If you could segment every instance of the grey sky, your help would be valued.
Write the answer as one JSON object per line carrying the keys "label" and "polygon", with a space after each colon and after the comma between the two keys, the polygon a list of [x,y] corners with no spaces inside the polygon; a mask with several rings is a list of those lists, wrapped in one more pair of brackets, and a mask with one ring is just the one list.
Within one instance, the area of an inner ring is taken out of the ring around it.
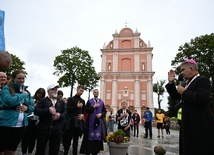
{"label": "grey sky", "polygon": [[[52,74],[54,72],[53,63],[56,56],[60,54],[61,50],[77,46],[82,49],[89,51],[95,62],[94,66],[99,73],[101,69],[101,64],[100,51],[103,47],[104,43],[109,44],[107,43],[113,39],[112,35],[117,29],[118,33],[125,26],[126,21],[128,27],[135,31],[136,29],[141,33],[141,37],[147,44],[149,39],[153,48],[153,71],[155,71],[153,82],[160,80],[167,79],[167,73],[170,68],[171,61],[175,56],[178,51],[178,47],[196,37],[201,35],[213,33],[214,29],[214,22],[213,18],[214,12],[214,1],[210,0],[127,0],[110,0],[106,1],[102,0],[31,0],[0,0],[0,9],[5,11],[5,32],[6,50],[18,56],[26,63],[25,67],[28,73],[26,84],[33,95],[39,87],[47,88],[48,85],[57,82],[57,77]],[[70,93],[69,89],[60,89],[64,91],[66,98]],[[154,94],[154,102],[156,107],[157,98]],[[88,95],[85,91],[84,97],[86,100]]]}

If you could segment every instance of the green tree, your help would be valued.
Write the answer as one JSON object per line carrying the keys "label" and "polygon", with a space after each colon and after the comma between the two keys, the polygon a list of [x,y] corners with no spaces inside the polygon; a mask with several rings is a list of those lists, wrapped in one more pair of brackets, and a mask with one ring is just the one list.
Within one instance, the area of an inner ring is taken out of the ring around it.
{"label": "green tree", "polygon": [[96,70],[92,69],[94,70],[90,73],[92,75],[89,75],[89,77],[88,82],[89,82],[86,89],[88,90],[88,99],[90,99],[90,93],[94,88],[98,86],[98,83],[96,82],[98,82],[100,78],[99,74],[95,73],[97,72],[92,72]]}
{"label": "green tree", "polygon": [[212,106],[214,105],[214,83],[213,85],[214,79],[214,37],[214,33],[209,34],[203,35],[202,35],[193,39],[191,39],[189,43],[185,43],[185,44],[180,46],[178,50],[179,51],[176,55],[175,59],[171,61],[171,65],[174,66],[177,76],[180,72],[180,68],[179,66],[184,60],[192,58],[198,62],[199,72],[200,74],[205,76],[209,78],[211,80],[212,90],[212,94],[211,98]]}
{"label": "green tree", "polygon": [[93,90],[97,85],[98,87],[98,81],[100,78],[99,74],[97,74],[94,67],[92,66],[93,67],[86,68],[86,69],[81,76],[81,78],[78,83],[84,85],[86,90],[88,90],[88,99],[90,99],[90,94],[91,90]]}
{"label": "green tree", "polygon": [[72,47],[74,48],[63,50],[61,51],[61,55],[57,56],[54,61],[54,66],[56,71],[52,74],[59,76],[59,78],[58,82],[60,86],[65,87],[71,86],[71,89],[70,96],[72,96],[73,89],[75,84],[80,84],[85,86],[86,90],[88,89],[92,89],[96,86],[99,79],[99,75],[96,72],[93,66],[93,60],[89,54],[88,51],[82,50],[81,49],[77,47]]}
{"label": "green tree", "polygon": [[22,60],[17,56],[10,53],[11,55],[12,60],[12,64],[10,66],[5,72],[9,78],[10,77],[11,77],[12,72],[16,70],[22,70],[27,74],[26,70],[25,72],[25,66],[24,68],[25,62],[24,61],[20,61]]}
{"label": "green tree", "polygon": [[157,94],[158,98],[158,108],[161,109],[161,106],[162,98],[164,94],[165,90],[164,85],[166,81],[164,80],[160,80],[160,82],[157,81],[157,83],[154,83],[153,86],[153,92],[155,92]]}

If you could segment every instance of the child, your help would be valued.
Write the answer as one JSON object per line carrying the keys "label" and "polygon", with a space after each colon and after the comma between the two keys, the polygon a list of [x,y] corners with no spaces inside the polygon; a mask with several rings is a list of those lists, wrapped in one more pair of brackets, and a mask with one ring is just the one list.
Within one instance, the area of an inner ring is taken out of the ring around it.
{"label": "child", "polygon": [[165,127],[167,136],[170,136],[170,118],[168,117],[167,116],[165,120],[164,127]]}

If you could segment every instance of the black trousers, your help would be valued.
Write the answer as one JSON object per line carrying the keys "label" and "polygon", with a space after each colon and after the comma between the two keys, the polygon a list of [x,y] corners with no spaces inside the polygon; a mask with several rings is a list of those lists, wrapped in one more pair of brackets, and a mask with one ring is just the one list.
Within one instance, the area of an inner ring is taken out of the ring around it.
{"label": "black trousers", "polygon": [[75,127],[70,129],[65,130],[64,134],[63,135],[63,141],[64,151],[64,155],[68,155],[69,149],[70,149],[71,141],[72,139],[73,141],[72,149],[73,155],[77,155],[78,153],[77,154],[78,150],[78,142],[79,138],[81,135],[82,131],[78,128]]}
{"label": "black trousers", "polygon": [[165,126],[167,136],[168,135],[170,135],[170,127],[169,126]]}
{"label": "black trousers", "polygon": [[145,122],[145,127],[144,125],[145,129],[145,137],[148,137],[148,133],[151,139],[152,137],[152,122],[150,121],[147,122]]}
{"label": "black trousers", "polygon": [[37,126],[35,124],[37,120],[28,120],[29,124],[26,128],[26,130],[23,138],[21,144],[22,150],[22,154],[32,153],[35,146],[37,135]]}
{"label": "black trousers", "polygon": [[138,138],[139,132],[139,125],[134,125],[134,136],[137,136]]}
{"label": "black trousers", "polygon": [[7,150],[13,151],[17,151],[16,150],[20,142],[24,135],[25,131],[25,127],[0,127],[0,152],[3,152]]}
{"label": "black trousers", "polygon": [[52,155],[58,155],[59,151],[61,137],[62,133],[61,132],[52,134],[47,134],[41,133],[39,132],[37,136],[37,140],[36,155],[44,155],[47,143],[49,140],[49,154]]}
{"label": "black trousers", "polygon": [[184,154],[183,151],[184,148],[183,147],[182,134],[182,128],[183,130],[182,121],[180,120],[178,120],[179,128],[179,155],[183,155]]}

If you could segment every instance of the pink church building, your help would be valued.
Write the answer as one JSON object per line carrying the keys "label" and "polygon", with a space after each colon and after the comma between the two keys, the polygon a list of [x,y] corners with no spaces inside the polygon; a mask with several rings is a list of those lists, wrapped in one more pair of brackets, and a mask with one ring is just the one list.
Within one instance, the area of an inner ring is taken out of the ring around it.
{"label": "pink church building", "polygon": [[153,47],[151,47],[149,40],[147,45],[140,37],[141,34],[136,30],[134,33],[132,29],[125,27],[118,34],[117,30],[113,35],[113,40],[110,41],[107,46],[104,45],[103,49],[101,49],[102,55],[101,53],[102,60],[100,76],[100,98],[103,99],[107,109],[112,108],[116,112],[121,106],[121,101],[126,100],[128,104],[128,109],[132,110],[136,109],[139,114],[141,115],[147,106],[151,108],[150,109],[154,114],[153,93],[153,83],[152,78],[155,73],[152,69],[152,59],[153,55],[152,53]]}

